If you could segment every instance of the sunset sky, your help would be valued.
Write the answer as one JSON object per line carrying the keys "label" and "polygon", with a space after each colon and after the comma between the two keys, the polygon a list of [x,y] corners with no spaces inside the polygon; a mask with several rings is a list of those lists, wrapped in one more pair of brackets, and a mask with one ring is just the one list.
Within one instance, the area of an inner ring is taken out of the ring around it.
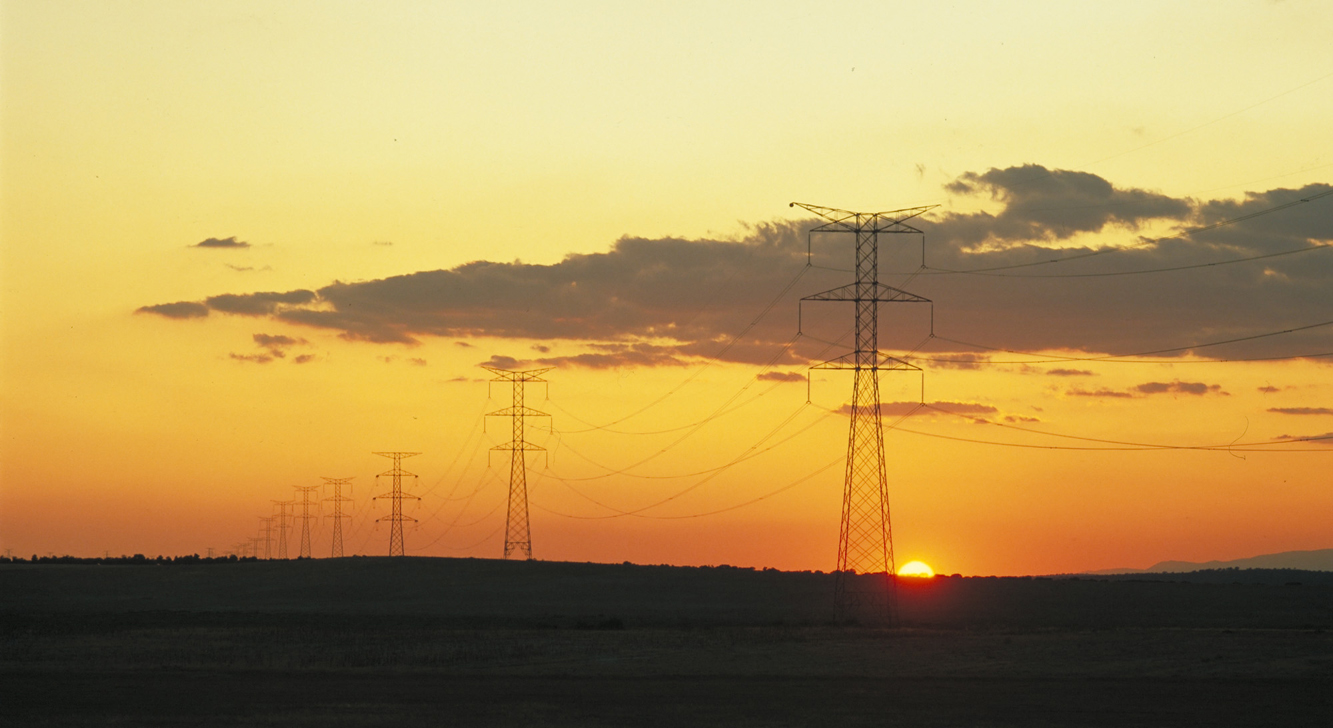
{"label": "sunset sky", "polygon": [[[533,548],[545,560],[834,568],[852,374],[815,370],[808,366],[848,351],[849,304],[804,304],[798,337],[798,299],[851,281],[852,241],[817,234],[807,268],[809,216],[790,201],[863,211],[938,205],[913,223],[920,235],[881,238],[881,280],[935,301],[928,306],[884,305],[880,345],[924,370],[882,375],[886,426],[925,400],[885,438],[897,561],[920,559],[942,573],[1030,575],[1333,547],[1333,438],[1333,407],[1333,247],[1333,209],[1333,6],[1317,1],[1056,3],[740,2],[730,3],[0,2],[0,373],[0,552],[85,555],[221,553],[255,535],[276,501],[326,477],[354,477],[347,552],[387,553],[381,450],[414,451],[409,555],[500,557],[508,473],[508,421],[482,415],[509,405],[509,390],[478,365],[555,369],[528,391],[533,441],[550,452],[530,460]],[[327,556],[331,522],[320,519],[313,550]]]}

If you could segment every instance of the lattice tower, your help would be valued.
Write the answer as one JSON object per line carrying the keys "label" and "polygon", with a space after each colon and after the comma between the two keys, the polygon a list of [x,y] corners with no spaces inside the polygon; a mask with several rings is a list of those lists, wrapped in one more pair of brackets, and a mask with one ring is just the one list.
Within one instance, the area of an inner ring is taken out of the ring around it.
{"label": "lattice tower", "polygon": [[333,489],[333,495],[323,500],[332,503],[333,512],[330,516],[333,520],[332,545],[332,558],[340,558],[344,556],[342,523],[344,518],[351,517],[343,514],[343,503],[350,503],[352,499],[342,495],[342,486],[347,485],[350,491],[352,478],[335,478],[323,477],[325,484]]}
{"label": "lattice tower", "polygon": [[526,451],[544,451],[543,447],[525,441],[525,417],[550,415],[525,406],[525,385],[530,382],[546,382],[539,375],[551,371],[552,367],[524,371],[510,371],[487,366],[486,368],[497,376],[491,382],[510,382],[512,387],[512,406],[487,415],[509,417],[512,421],[512,440],[491,449],[511,452],[509,491],[503,555],[506,559],[519,552],[529,561],[533,558],[526,479]]}
{"label": "lattice tower", "polygon": [[[892,619],[895,606],[893,576],[895,569],[879,391],[879,370],[915,370],[919,368],[878,351],[878,304],[889,302],[930,303],[927,299],[878,282],[878,235],[922,232],[903,223],[932,208],[922,207],[884,212],[862,213],[792,202],[828,221],[811,230],[811,234],[822,232],[850,233],[855,236],[856,282],[801,300],[854,302],[855,310],[855,349],[847,355],[816,365],[812,369],[851,369],[854,374],[835,588],[835,606],[841,610],[869,607]],[[883,574],[884,580],[875,586],[855,577],[856,573]]]}
{"label": "lattice tower", "polygon": [[389,556],[403,556],[405,548],[404,544],[403,521],[416,522],[414,518],[404,516],[402,512],[402,499],[421,500],[416,496],[402,491],[402,478],[407,475],[415,479],[416,475],[401,469],[401,459],[421,454],[416,452],[375,452],[374,454],[392,459],[393,463],[392,469],[376,476],[377,480],[381,477],[391,477],[392,486],[390,492],[374,497],[374,501],[385,497],[391,500],[391,515],[375,522],[390,521]]}

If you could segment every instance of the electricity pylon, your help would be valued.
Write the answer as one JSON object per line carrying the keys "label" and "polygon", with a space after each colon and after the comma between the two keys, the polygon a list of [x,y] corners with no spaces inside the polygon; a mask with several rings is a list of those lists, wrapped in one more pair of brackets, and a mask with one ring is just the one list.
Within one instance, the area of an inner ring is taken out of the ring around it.
{"label": "electricity pylon", "polygon": [[[841,610],[865,607],[881,610],[889,618],[894,617],[894,563],[878,373],[883,370],[921,370],[909,363],[886,355],[878,350],[878,304],[888,302],[930,303],[928,299],[879,283],[878,278],[878,234],[923,233],[904,223],[934,207],[930,206],[883,212],[859,213],[801,203],[792,203],[828,221],[810,231],[851,233],[855,236],[856,282],[801,299],[805,301],[842,301],[855,303],[855,347],[852,352],[810,368],[815,369],[852,369],[854,377],[835,589],[835,607]],[[883,573],[884,589],[868,589],[850,577],[854,573]]]}
{"label": "electricity pylon", "polygon": [[344,557],[342,525],[343,519],[349,517],[344,515],[342,511],[342,504],[353,500],[342,495],[342,486],[347,485],[350,490],[352,478],[336,478],[322,477],[326,484],[333,487],[333,496],[323,499],[333,504],[333,512],[330,516],[333,520],[332,545],[332,558],[339,558]]}
{"label": "electricity pylon", "polygon": [[390,533],[389,556],[403,556],[405,548],[402,523],[407,520],[415,523],[416,519],[402,515],[402,499],[406,498],[420,500],[418,496],[402,492],[402,476],[418,477],[402,469],[401,462],[403,458],[422,454],[415,452],[375,452],[374,454],[393,459],[393,468],[376,476],[378,483],[378,478],[384,476],[392,476],[392,488],[390,492],[376,496],[372,499],[390,498],[392,506],[391,515],[386,518],[377,519],[376,523],[387,520],[390,522]]}
{"label": "electricity pylon", "polygon": [[512,421],[512,440],[491,450],[511,451],[510,485],[509,489],[506,528],[503,556],[507,558],[520,550],[528,560],[533,559],[526,482],[526,451],[544,451],[543,447],[525,441],[525,418],[529,416],[547,416],[551,415],[524,406],[525,384],[529,382],[546,382],[540,376],[554,367],[522,371],[509,371],[486,366],[497,377],[491,381],[506,381],[512,384],[512,406],[487,415],[509,417]]}
{"label": "electricity pylon", "polygon": [[273,529],[272,524],[276,517],[270,516],[268,517],[258,517],[264,525],[261,530],[263,535],[264,551],[264,559],[268,560],[272,558],[272,533]]}
{"label": "electricity pylon", "polygon": [[315,486],[293,486],[301,495],[302,499],[299,504],[303,508],[300,517],[302,525],[299,558],[312,558],[311,547],[310,520],[312,516],[309,510],[313,502],[309,499],[312,493],[318,490],[320,486]]}
{"label": "electricity pylon", "polygon": [[273,500],[272,502],[278,510],[277,514],[279,535],[278,546],[278,559],[284,560],[288,559],[288,542],[287,538],[288,520],[291,514],[288,510],[295,505],[295,501],[283,501]]}

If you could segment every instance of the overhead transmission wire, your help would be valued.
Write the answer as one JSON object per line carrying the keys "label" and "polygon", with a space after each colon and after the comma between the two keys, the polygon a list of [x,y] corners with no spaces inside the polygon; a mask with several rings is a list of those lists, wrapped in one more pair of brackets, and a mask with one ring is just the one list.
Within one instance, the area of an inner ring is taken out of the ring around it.
{"label": "overhead transmission wire", "polygon": [[946,409],[927,404],[923,406],[931,410],[975,422],[1013,430],[1059,438],[1131,447],[1136,449],[1159,450],[1230,451],[1247,452],[1333,452],[1326,448],[1315,450],[1282,447],[1272,448],[1269,447],[1306,442],[1317,442],[1333,440],[1333,434],[1295,438],[1289,438],[1247,442],[1235,442],[1223,445],[1185,445],[1137,442],[1088,437],[1040,430],[1033,428],[999,422],[978,416],[950,411]]}
{"label": "overhead transmission wire", "polygon": [[659,404],[686,386],[719,360],[758,324],[802,278],[811,267],[807,263],[797,274],[761,312],[725,345],[685,378],[682,382],[642,407],[613,421],[600,425],[590,423],[571,414],[570,417],[590,427],[588,431],[606,429],[626,421]]}
{"label": "overhead transmission wire", "polygon": [[[1062,263],[1109,254],[1141,249],[1146,246],[1142,245],[1120,248],[1110,248],[1062,257],[1032,262],[963,270],[928,267],[927,275],[945,275],[960,274],[1023,278],[1068,278],[1125,276],[1203,268],[1277,257],[1327,248],[1331,244],[1317,244],[1295,249],[1256,256],[1206,263],[1114,272],[1062,274],[1007,274],[1002,271]],[[1185,229],[1175,236],[1165,236],[1152,240],[1157,242],[1175,237],[1190,237],[1197,234],[1270,214],[1332,195],[1332,189],[1279,205],[1203,226]]]}
{"label": "overhead transmission wire", "polygon": [[[671,501],[708,481],[711,477],[695,485],[668,498],[632,511],[624,511],[600,502],[572,488],[575,493],[600,506],[617,512],[612,514],[599,516],[582,516],[560,512],[534,504],[543,511],[567,518],[589,520],[595,520],[631,516],[648,519],[663,520],[677,520],[710,516],[739,509],[757,503],[785,492],[813,478],[836,465],[845,462],[845,456],[840,456],[808,473],[764,494],[736,504],[708,511],[666,516],[646,515],[642,512]],[[820,408],[826,410],[824,415],[800,430],[760,452],[767,452],[802,434],[812,427],[822,422],[831,414],[842,414],[839,410]],[[885,429],[891,431],[923,405],[918,404]],[[760,453],[739,458],[736,462],[749,459]]]}
{"label": "overhead transmission wire", "polygon": [[960,359],[945,357],[920,357],[909,354],[902,356],[910,360],[977,365],[1001,365],[1080,362],[1138,363],[1172,364],[1183,363],[1215,363],[1224,362],[1269,361],[1333,356],[1333,352],[1328,352],[1276,357],[1243,358],[1196,361],[1183,361],[1158,359],[1146,360],[1137,358],[1205,348],[1261,339],[1329,326],[1333,326],[1333,320],[1230,339],[1120,355],[1104,355],[1083,357],[1033,353],[974,343],[932,334],[932,338],[978,349],[1043,358],[1028,360],[1006,361]]}
{"label": "overhead transmission wire", "polygon": [[714,479],[730,468],[750,458],[750,454],[757,448],[775,435],[810,405],[806,403],[792,413],[740,455],[722,467],[713,469],[703,478],[689,486],[667,497],[641,507],[630,510],[623,510],[596,500],[571,486],[562,478],[552,475],[574,493],[614,513],[600,516],[580,516],[549,511],[557,515],[586,520],[596,520],[636,515],[674,500],[693,491]]}

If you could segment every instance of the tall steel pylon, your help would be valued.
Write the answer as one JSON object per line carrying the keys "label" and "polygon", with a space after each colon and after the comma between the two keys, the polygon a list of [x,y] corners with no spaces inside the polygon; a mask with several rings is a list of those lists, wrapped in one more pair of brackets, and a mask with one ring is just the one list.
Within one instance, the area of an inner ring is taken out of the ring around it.
{"label": "tall steel pylon", "polygon": [[516,552],[522,552],[527,559],[533,559],[526,480],[526,451],[544,451],[543,447],[525,441],[525,417],[550,415],[525,406],[525,384],[531,382],[546,382],[540,376],[554,367],[522,371],[510,371],[487,366],[488,370],[497,375],[491,382],[510,382],[512,386],[512,406],[487,415],[509,417],[512,421],[512,438],[510,442],[491,448],[495,450],[511,452],[510,482],[503,556],[508,559]]}
{"label": "tall steel pylon", "polygon": [[351,517],[342,513],[342,504],[353,500],[342,495],[342,486],[347,485],[350,490],[352,478],[335,478],[323,477],[325,484],[333,487],[333,496],[323,499],[333,504],[333,512],[330,516],[333,520],[332,545],[332,558],[340,558],[344,556],[342,524],[343,518]]}
{"label": "tall steel pylon", "polygon": [[291,515],[288,509],[292,508],[295,504],[295,500],[289,501],[285,501],[271,500],[277,510],[276,517],[278,520],[278,529],[279,533],[278,546],[278,559],[284,560],[288,559],[288,542],[287,538],[288,520]]}
{"label": "tall steel pylon", "polygon": [[[930,210],[933,206],[882,212],[860,213],[801,203],[792,203],[828,221],[810,231],[850,233],[855,236],[856,282],[801,299],[812,301],[844,301],[855,303],[855,349],[844,356],[810,367],[814,369],[852,369],[854,377],[835,589],[835,605],[839,610],[866,607],[882,610],[891,619],[894,611],[894,560],[878,377],[880,370],[921,370],[909,363],[886,355],[878,350],[878,304],[884,302],[930,303],[928,299],[879,283],[878,278],[878,234],[923,233],[903,222]],[[883,573],[884,587],[875,590],[852,578],[852,573]]]}
{"label": "tall steel pylon", "polygon": [[311,545],[310,521],[313,516],[310,513],[310,506],[318,502],[310,500],[310,495],[321,487],[317,486],[292,486],[300,493],[302,499],[299,503],[302,509],[300,517],[301,521],[301,536],[299,558],[312,558]]}
{"label": "tall steel pylon", "polygon": [[404,538],[402,525],[404,521],[416,522],[416,519],[402,515],[402,498],[421,500],[418,496],[402,492],[402,476],[417,478],[415,474],[402,470],[401,459],[421,454],[417,452],[375,452],[374,454],[392,459],[393,463],[392,469],[376,476],[378,482],[378,477],[389,476],[393,479],[391,492],[376,496],[372,499],[390,498],[392,506],[391,516],[377,519],[376,523],[387,520],[390,522],[389,556],[404,556]]}
{"label": "tall steel pylon", "polygon": [[261,522],[264,524],[261,530],[264,545],[263,558],[267,560],[272,559],[272,542],[273,522],[276,516],[270,516],[266,517],[260,517]]}

